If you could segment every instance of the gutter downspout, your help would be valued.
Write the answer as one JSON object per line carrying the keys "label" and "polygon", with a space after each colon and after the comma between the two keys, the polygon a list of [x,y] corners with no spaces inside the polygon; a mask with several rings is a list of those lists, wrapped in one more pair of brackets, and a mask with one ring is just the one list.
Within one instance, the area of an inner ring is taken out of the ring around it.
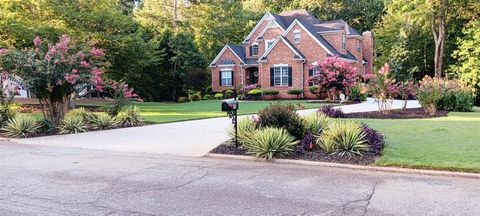
{"label": "gutter downspout", "polygon": [[301,78],[301,83],[303,84],[301,84],[303,92],[302,94],[302,98],[305,98],[305,92],[304,85],[305,87],[304,83],[305,85],[304,74],[304,70],[305,72],[304,67],[304,63],[306,62],[305,58],[302,62],[302,66],[301,69],[302,67]]}

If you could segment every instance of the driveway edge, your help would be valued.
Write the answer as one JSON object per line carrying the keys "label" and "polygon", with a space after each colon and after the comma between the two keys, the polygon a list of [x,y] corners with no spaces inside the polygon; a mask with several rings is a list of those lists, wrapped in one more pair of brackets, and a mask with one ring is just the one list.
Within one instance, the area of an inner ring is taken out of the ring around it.
{"label": "driveway edge", "polygon": [[[434,170],[414,169],[404,168],[390,167],[368,166],[334,163],[326,162],[308,161],[302,160],[280,159],[275,159],[274,163],[283,164],[293,164],[315,166],[337,168],[355,170],[359,170],[376,171],[396,173],[415,174],[450,177],[456,177],[469,178],[480,179],[480,173],[472,173],[460,172],[446,171]],[[204,157],[241,160],[256,161],[265,162],[263,161],[250,156],[233,155],[221,154],[207,153]]]}

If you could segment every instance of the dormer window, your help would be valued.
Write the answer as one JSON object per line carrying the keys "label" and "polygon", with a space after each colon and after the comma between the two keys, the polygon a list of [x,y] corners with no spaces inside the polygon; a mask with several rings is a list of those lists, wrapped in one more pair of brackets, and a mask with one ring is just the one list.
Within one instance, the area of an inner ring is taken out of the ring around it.
{"label": "dormer window", "polygon": [[294,43],[300,43],[300,30],[294,30]]}
{"label": "dormer window", "polygon": [[266,47],[265,45],[265,51],[267,51],[273,44],[275,40],[273,39],[271,40],[266,40],[265,43]]}
{"label": "dormer window", "polygon": [[342,34],[342,49],[345,50],[346,48],[346,35],[344,34]]}
{"label": "dormer window", "polygon": [[254,43],[252,46],[251,54],[252,56],[256,56],[258,55],[259,47],[257,43]]}

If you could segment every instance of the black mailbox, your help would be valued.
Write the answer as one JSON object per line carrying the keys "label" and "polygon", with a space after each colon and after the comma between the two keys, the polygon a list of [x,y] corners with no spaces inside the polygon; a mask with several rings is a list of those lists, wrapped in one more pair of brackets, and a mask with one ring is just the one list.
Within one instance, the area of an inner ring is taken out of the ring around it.
{"label": "black mailbox", "polygon": [[231,101],[223,102],[221,105],[221,109],[223,112],[227,112],[231,111],[238,110],[238,101],[236,100]]}

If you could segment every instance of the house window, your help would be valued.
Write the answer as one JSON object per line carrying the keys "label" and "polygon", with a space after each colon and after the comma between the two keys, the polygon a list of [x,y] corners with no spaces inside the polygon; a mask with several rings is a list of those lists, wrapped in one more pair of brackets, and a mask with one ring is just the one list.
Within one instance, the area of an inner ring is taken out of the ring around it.
{"label": "house window", "polygon": [[232,86],[233,84],[233,71],[231,70],[222,70],[221,73],[221,86]]}
{"label": "house window", "polygon": [[346,35],[344,34],[342,34],[342,49],[345,50],[346,48]]}
{"label": "house window", "polygon": [[252,56],[257,56],[258,55],[258,51],[259,47],[258,44],[253,44],[252,47]]}
{"label": "house window", "polygon": [[267,50],[273,45],[274,41],[275,40],[266,40],[265,52]]}
{"label": "house window", "polygon": [[[309,77],[312,77],[317,75],[320,71],[320,70],[319,66],[314,66],[313,68],[309,69]],[[309,86],[315,86],[319,84],[318,80],[312,80],[309,82]]]}
{"label": "house window", "polygon": [[279,67],[274,67],[274,86],[288,86],[289,77],[288,76],[288,66],[281,66]]}
{"label": "house window", "polygon": [[295,30],[294,33],[294,43],[300,43],[300,30]]}

